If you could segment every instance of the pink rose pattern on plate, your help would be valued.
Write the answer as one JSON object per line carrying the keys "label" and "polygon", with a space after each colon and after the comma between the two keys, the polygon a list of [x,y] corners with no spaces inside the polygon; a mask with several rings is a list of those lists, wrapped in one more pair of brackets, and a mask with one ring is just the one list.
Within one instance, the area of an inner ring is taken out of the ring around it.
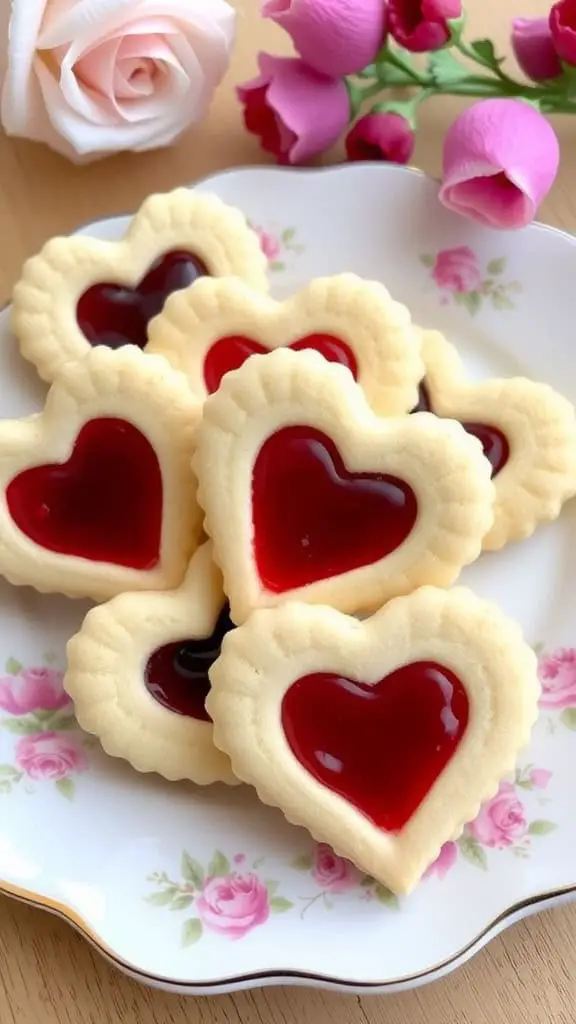
{"label": "pink rose pattern on plate", "polygon": [[72,799],[75,791],[75,777],[88,770],[87,750],[96,742],[78,729],[70,699],[63,689],[63,672],[49,665],[25,667],[11,656],[6,662],[4,675],[0,679],[0,710],[8,716],[0,718],[0,728],[15,735],[12,763],[0,764],[0,795],[8,795],[18,788],[27,794],[36,793],[35,783],[52,783],[63,798]]}
{"label": "pink rose pattern on plate", "polygon": [[[539,677],[542,688],[542,692],[540,700],[540,708],[545,711],[560,711],[559,720],[561,724],[576,732],[576,648],[558,648],[550,652],[543,651],[539,644],[535,649],[539,655]],[[549,732],[554,732],[555,724],[551,716],[546,719],[546,724]]]}
{"label": "pink rose pattern on plate", "polygon": [[469,246],[465,245],[439,251],[437,254],[425,253],[420,256],[421,263],[429,270],[431,279],[439,291],[441,304],[447,305],[451,302],[467,309],[471,315],[476,315],[485,302],[489,302],[494,310],[499,311],[514,309],[515,303],[512,296],[522,292],[522,285],[517,281],[503,281],[502,276],[506,269],[506,259],[502,257],[490,259],[482,271],[477,255]]}
{"label": "pink rose pattern on plate", "polygon": [[296,240],[296,229],[292,227],[286,227],[278,233],[272,230],[268,230],[261,226],[248,221],[250,226],[258,236],[261,248],[268,261],[270,271],[276,273],[284,272],[287,267],[286,254],[290,253],[298,255],[305,251],[305,246]]}

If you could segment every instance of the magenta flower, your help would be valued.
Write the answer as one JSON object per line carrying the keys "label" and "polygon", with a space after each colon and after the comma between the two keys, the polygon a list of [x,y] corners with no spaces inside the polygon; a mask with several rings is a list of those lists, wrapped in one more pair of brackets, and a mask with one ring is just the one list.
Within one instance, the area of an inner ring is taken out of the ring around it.
{"label": "magenta flower", "polygon": [[546,788],[553,773],[547,769],[539,768],[535,768],[530,771],[529,780],[534,787],[542,789]]}
{"label": "magenta flower", "polygon": [[423,877],[426,878],[436,875],[441,881],[455,864],[458,856],[458,847],[456,843],[452,841],[444,843],[436,859],[428,868],[425,872]]}
{"label": "magenta flower", "polygon": [[508,782],[502,782],[498,792],[491,800],[484,804],[477,818],[468,827],[469,831],[478,842],[485,846],[495,848],[504,848],[514,845],[523,838],[527,830],[527,824],[524,807],[518,798],[513,785]]}
{"label": "magenta flower", "polygon": [[482,277],[476,255],[469,246],[459,246],[438,252],[430,274],[439,288],[454,293],[468,293],[477,290],[481,283]]}
{"label": "magenta flower", "polygon": [[63,689],[63,672],[46,667],[23,669],[18,675],[0,678],[0,708],[10,714],[20,716],[36,710],[57,710],[68,706],[71,702],[69,697]]}
{"label": "magenta flower", "polygon": [[387,8],[385,0],[265,0],[262,9],[263,16],[271,18],[290,34],[297,51],[307,64],[319,72],[335,78],[358,72],[374,60],[385,38]]}
{"label": "magenta flower", "polygon": [[265,151],[272,154],[280,164],[302,163],[331,146],[339,137],[348,121],[350,110],[348,92],[344,81],[330,78],[318,73],[299,58],[281,58],[260,52],[257,59],[260,72],[258,77],[238,87],[237,94],[244,107],[244,122],[248,131],[258,136]]}
{"label": "magenta flower", "polygon": [[265,923],[270,915],[269,899],[267,889],[259,880],[256,875],[251,873],[246,875],[234,874],[224,877],[207,878],[196,904],[197,910],[204,925],[210,930],[233,939],[240,939],[254,928]]}
{"label": "magenta flower", "polygon": [[576,65],[576,0],[560,0],[552,6],[549,17],[550,28],[554,45],[557,53],[560,58],[569,64]]}
{"label": "magenta flower", "polygon": [[535,81],[554,79],[562,73],[562,68],[553,41],[548,17],[539,18],[517,18],[513,20],[511,40],[514,53],[518,64],[527,76]]}
{"label": "magenta flower", "polygon": [[576,707],[576,648],[561,648],[548,655],[542,656],[539,661],[538,673],[542,689],[540,701],[540,708],[561,709]]}
{"label": "magenta flower", "polygon": [[414,134],[408,120],[398,113],[381,111],[367,114],[360,118],[349,132],[345,140],[346,152],[349,160],[382,160],[405,165],[410,160],[414,147]]}
{"label": "magenta flower", "polygon": [[252,227],[259,239],[261,250],[269,261],[273,261],[280,255],[281,249],[281,245],[277,238],[258,225],[253,225]]}
{"label": "magenta flower", "polygon": [[60,780],[72,774],[85,771],[88,766],[86,756],[78,740],[67,734],[52,732],[41,732],[19,739],[14,750],[16,763],[30,778]]}
{"label": "magenta flower", "polygon": [[358,873],[355,867],[347,860],[335,854],[329,845],[321,843],[316,846],[314,864],[312,871],[312,875],[319,887],[328,892],[337,893],[343,893],[356,886],[359,881]]}
{"label": "magenta flower", "polygon": [[458,22],[462,17],[462,0],[389,0],[388,27],[395,40],[406,49],[412,52],[425,52],[437,50],[445,45],[452,36],[451,22]]}
{"label": "magenta flower", "polygon": [[451,126],[445,138],[443,157],[443,183],[438,197],[446,207],[479,223],[495,228],[510,229],[523,227],[532,221],[538,206],[552,186],[559,165],[559,143],[547,119],[524,101],[512,99],[487,99],[468,106]]}

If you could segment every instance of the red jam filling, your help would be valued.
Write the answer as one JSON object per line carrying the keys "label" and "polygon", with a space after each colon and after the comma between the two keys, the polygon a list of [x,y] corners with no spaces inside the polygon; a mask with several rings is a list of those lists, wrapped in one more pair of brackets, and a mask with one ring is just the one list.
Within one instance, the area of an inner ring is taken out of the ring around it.
{"label": "red jam filling", "polygon": [[266,440],[258,454],[253,470],[252,493],[255,559],[262,584],[271,591],[278,593],[336,575],[375,562],[394,551],[409,535],[416,521],[418,509],[415,494],[404,481],[389,475],[349,472],[332,438],[309,426],[291,426],[277,431]]}
{"label": "red jam filling", "polygon": [[[227,336],[216,341],[207,352],[204,363],[204,378],[207,391],[211,394],[217,390],[225,374],[240,367],[250,355],[266,353],[270,350],[260,343],[244,336]],[[312,349],[320,353],[327,361],[342,364],[350,370],[355,379],[357,378],[357,363],[354,353],[346,343],[328,334],[314,333],[292,342],[288,347],[294,350]]]}
{"label": "red jam filling", "polygon": [[226,603],[221,612],[211,635],[206,638],[181,640],[157,648],[149,658],[145,668],[144,679],[146,688],[157,702],[175,713],[202,721],[212,721],[205,707],[205,701],[210,689],[209,670],[219,655],[223,638],[234,626],[230,618],[229,607]]}
{"label": "red jam filling", "polygon": [[144,348],[147,342],[147,329],[149,321],[162,310],[166,300],[171,293],[189,286],[198,278],[209,274],[207,267],[199,258],[190,253],[182,251],[171,251],[155,261],[145,276],[134,289],[127,286],[108,283],[96,284],[85,292],[78,301],[76,311],[77,323],[88,341],[92,346],[103,345],[113,349],[129,344]]}
{"label": "red jam filling", "polygon": [[19,473],[7,486],[6,497],[9,514],[19,529],[37,545],[60,554],[142,570],[152,569],[158,563],[162,521],[162,476],[157,456],[149,442],[135,426],[119,418],[97,418],[87,422],[79,432],[69,459],[63,463],[36,466]]}
{"label": "red jam filling", "polygon": [[350,802],[382,830],[396,833],[409,821],[455,752],[466,730],[469,712],[468,698],[462,683],[451,671],[434,662],[420,661],[401,667],[372,686],[327,672],[305,676],[294,683],[284,696],[281,713],[284,732],[294,756],[315,779]]}
{"label": "red jam filling", "polygon": [[[510,455],[509,443],[504,433],[495,427],[484,423],[462,421],[462,425],[466,431],[480,440],[485,456],[489,461],[492,467],[492,477],[496,476],[506,464]],[[425,381],[419,385],[419,400],[412,412],[434,412],[429,391]]]}

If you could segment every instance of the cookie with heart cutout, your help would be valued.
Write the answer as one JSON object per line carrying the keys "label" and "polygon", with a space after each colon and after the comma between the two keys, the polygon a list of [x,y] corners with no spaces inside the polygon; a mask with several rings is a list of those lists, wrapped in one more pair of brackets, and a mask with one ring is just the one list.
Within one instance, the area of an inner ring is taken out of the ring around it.
{"label": "cookie with heart cutout", "polygon": [[146,356],[133,346],[115,353],[105,347],[92,350],[83,360],[68,365],[66,372],[51,386],[43,412],[24,419],[0,421],[0,574],[13,584],[28,584],[41,591],[105,600],[125,590],[164,589],[180,585],[199,540],[203,520],[196,498],[196,482],[190,467],[201,408],[191,393],[185,378],[159,357]]}
{"label": "cookie with heart cutout", "polygon": [[479,811],[481,803],[494,795],[502,778],[511,772],[536,720],[539,691],[536,655],[523,639],[521,629],[495,606],[462,587],[447,591],[426,587],[394,600],[363,623],[327,607],[290,602],[275,609],[259,610],[224,640],[221,656],[211,669],[211,690],[206,704],[214,722],[214,740],[230,757],[236,776],[255,787],[262,802],[281,808],[289,822],[302,826],[396,893],[410,893],[445,841],[455,839]]}
{"label": "cookie with heart cutout", "polygon": [[194,392],[203,400],[218,388],[224,375],[240,366],[252,355],[286,347],[296,350],[316,350],[329,361],[345,365],[363,389],[372,408],[381,415],[400,415],[411,410],[418,399],[418,385],[425,371],[420,356],[420,333],[413,325],[407,308],[394,301],[382,283],[364,280],[353,274],[340,274],[335,276],[315,279],[283,303],[256,292],[239,279],[204,279],[192,288],[176,293],[169,298],[162,313],[150,323],[148,351],[163,355],[176,368],[185,373]]}
{"label": "cookie with heart cutout", "polygon": [[188,780],[204,785],[216,782],[237,783],[227,756],[213,744],[213,726],[204,704],[209,688],[208,670],[219,654],[223,636],[232,628],[220,573],[211,558],[211,544],[205,543],[195,552],[181,587],[167,592],[124,593],[89,611],[79,632],[67,644],[68,665],[63,685],[74,702],[75,713],[81,727],[98,737],[106,753],[129,761],[138,771],[158,773],[171,781]]}
{"label": "cookie with heart cutout", "polygon": [[252,356],[241,368],[226,375],[218,391],[205,401],[194,463],[199,480],[198,500],[205,512],[204,529],[214,540],[215,557],[222,570],[234,621],[239,624],[257,607],[276,605],[289,598],[330,605],[347,612],[371,610],[393,597],[427,583],[446,586],[455,580],[463,566],[475,560],[481,551],[482,539],[492,524],[494,489],[480,443],[455,422],[425,414],[381,419],[371,410],[361,389],[344,367],[327,362],[318,352],[280,349],[270,354]]}
{"label": "cookie with heart cutout", "polygon": [[149,196],[131,221],[128,231],[120,241],[106,241],[85,235],[53,238],[24,265],[22,277],[14,289],[12,323],[23,356],[35,365],[41,377],[53,382],[67,361],[79,359],[97,345],[115,349],[130,344],[146,348],[148,322],[159,313],[168,295],[204,276],[239,276],[254,290],[267,291],[267,262],[255,232],[249,227],[243,214],[214,196],[183,188],[168,193]]}
{"label": "cookie with heart cutout", "polygon": [[531,535],[539,523],[557,518],[565,502],[576,495],[576,416],[573,404],[549,386],[526,378],[493,379],[472,381],[467,378],[457,350],[438,331],[422,330],[422,354],[426,369],[415,411],[430,411],[441,417],[458,419],[467,431],[478,438],[491,465],[495,489],[494,523],[482,542],[485,550],[498,550],[508,542],[521,540]]}

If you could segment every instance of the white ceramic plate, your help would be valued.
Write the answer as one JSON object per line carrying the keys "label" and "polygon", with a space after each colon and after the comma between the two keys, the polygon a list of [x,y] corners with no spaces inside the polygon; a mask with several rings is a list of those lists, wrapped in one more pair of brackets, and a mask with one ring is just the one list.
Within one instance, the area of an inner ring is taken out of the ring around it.
{"label": "white ceramic plate", "polygon": [[[507,924],[576,890],[574,766],[576,762],[576,645],[573,611],[576,594],[576,524],[573,504],[557,523],[540,529],[530,541],[482,559],[463,574],[465,582],[517,618],[540,653],[544,694],[540,719],[513,783],[506,783],[461,840],[444,848],[442,858],[410,899],[398,901],[293,827],[276,812],[260,806],[250,790],[169,785],[105,757],[95,742],[78,731],[60,687],[66,639],[76,630],[88,605],[0,583],[0,889],[66,916],[120,966],[140,979],[186,993],[213,993],[261,984],[290,982],[356,990],[390,990],[429,980],[458,965]],[[309,172],[251,169],[221,174],[197,186],[239,206],[264,232],[274,294],[283,297],[315,275],[351,270],[384,281],[397,298],[408,303],[420,324],[440,327],[460,347],[474,375],[523,373],[549,382],[576,400],[576,375],[572,331],[576,254],[572,237],[538,225],[512,235],[488,232],[446,213],[437,202],[437,185],[414,172],[375,164]],[[0,415],[26,415],[41,406],[45,389],[19,357],[5,311],[2,320]],[[126,217],[93,225],[90,231],[108,239],[118,237],[126,226]]]}

